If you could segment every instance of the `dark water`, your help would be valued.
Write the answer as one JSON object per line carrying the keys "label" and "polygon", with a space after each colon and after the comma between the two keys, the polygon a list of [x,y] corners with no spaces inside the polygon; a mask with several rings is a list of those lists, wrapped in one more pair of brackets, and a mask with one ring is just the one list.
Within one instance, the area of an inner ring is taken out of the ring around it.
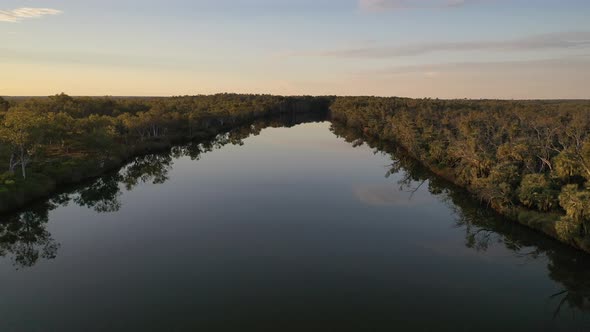
{"label": "dark water", "polygon": [[377,142],[363,142],[356,133],[325,121],[292,126],[306,118],[262,121],[204,143],[177,147],[169,153],[140,157],[120,171],[63,194],[18,215],[4,217],[0,233],[0,331],[488,331],[590,331],[590,262],[586,256],[491,214],[447,184],[431,176],[392,146]]}

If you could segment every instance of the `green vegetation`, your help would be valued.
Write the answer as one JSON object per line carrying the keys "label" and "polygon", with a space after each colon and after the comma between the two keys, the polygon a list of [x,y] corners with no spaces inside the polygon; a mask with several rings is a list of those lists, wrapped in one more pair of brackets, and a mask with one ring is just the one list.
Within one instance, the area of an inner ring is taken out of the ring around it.
{"label": "green vegetation", "polygon": [[335,121],[360,130],[367,136],[395,142],[411,156],[422,163],[433,172],[468,190],[498,212],[533,228],[540,230],[586,251],[590,251],[590,101],[561,101],[419,100],[396,98],[351,97],[336,99],[331,107]]}
{"label": "green vegetation", "polygon": [[[534,101],[446,100],[362,97],[289,97],[227,94],[162,98],[75,98],[62,94],[45,98],[0,100],[0,162],[5,163],[6,173],[0,174],[0,212],[20,207],[34,199],[48,195],[62,185],[97,176],[116,168],[135,157],[177,146],[181,143],[201,140],[268,116],[297,112],[301,114],[331,109],[334,121],[361,132],[364,136],[395,143],[434,173],[469,191],[498,212],[528,226],[541,231],[579,248],[590,252],[590,101]],[[145,160],[139,165],[140,171],[161,165],[161,161]]]}
{"label": "green vegetation", "polygon": [[42,98],[16,99],[10,102],[0,98],[0,163],[5,163],[6,172],[0,174],[0,212],[16,209],[37,198],[46,196],[65,184],[76,183],[84,179],[94,177],[121,166],[124,162],[136,156],[168,148],[181,142],[208,138],[256,119],[278,114],[327,110],[331,99],[325,98],[224,94],[209,96],[158,98],[74,98],[64,94]]}

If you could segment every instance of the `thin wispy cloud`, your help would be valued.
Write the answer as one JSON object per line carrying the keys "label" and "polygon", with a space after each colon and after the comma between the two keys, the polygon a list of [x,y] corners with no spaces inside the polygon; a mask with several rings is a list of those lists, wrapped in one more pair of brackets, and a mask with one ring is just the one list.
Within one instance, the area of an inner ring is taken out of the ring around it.
{"label": "thin wispy cloud", "polygon": [[505,52],[508,51],[530,51],[548,49],[570,49],[590,47],[590,31],[577,31],[573,32],[563,32],[537,35],[511,40],[452,42],[441,42],[414,44],[398,46],[374,46],[332,50],[327,50],[315,52],[304,52],[291,54],[291,56],[308,56],[331,57],[356,58],[384,58],[408,56],[415,56],[439,52],[495,51]]}
{"label": "thin wispy cloud", "polygon": [[60,10],[48,8],[35,8],[23,7],[11,10],[0,10],[0,22],[5,22],[14,23],[19,22],[25,19],[36,18],[51,15],[57,15],[63,12]]}
{"label": "thin wispy cloud", "polygon": [[354,76],[360,77],[364,76],[373,77],[376,75],[383,76],[393,76],[419,74],[426,77],[432,77],[439,76],[443,74],[449,74],[465,72],[472,74],[486,72],[490,73],[513,72],[532,70],[539,73],[560,71],[564,72],[573,71],[590,74],[590,60],[577,57],[566,57],[562,58],[554,58],[535,60],[520,60],[510,61],[460,62],[399,66],[374,70],[362,71],[355,73]]}
{"label": "thin wispy cloud", "polygon": [[[464,62],[386,67],[379,69],[360,70],[350,76],[349,80],[359,85],[365,85],[374,84],[376,93],[380,95],[397,95],[418,97],[425,96],[443,98],[453,98],[550,99],[575,99],[588,98],[587,87],[590,82],[590,60],[573,57],[558,58],[539,60]],[[429,91],[426,95],[425,89]]]}
{"label": "thin wispy cloud", "polygon": [[381,11],[405,9],[428,8],[444,8],[461,6],[475,1],[477,0],[359,0],[359,6],[362,10],[369,11]]}

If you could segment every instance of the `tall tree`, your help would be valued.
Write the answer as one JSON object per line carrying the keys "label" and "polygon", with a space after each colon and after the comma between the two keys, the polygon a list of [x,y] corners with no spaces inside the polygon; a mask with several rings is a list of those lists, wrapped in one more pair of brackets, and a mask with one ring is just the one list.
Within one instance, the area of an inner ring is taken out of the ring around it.
{"label": "tall tree", "polygon": [[9,171],[14,172],[15,167],[20,165],[23,178],[26,178],[26,168],[39,147],[42,139],[42,116],[26,109],[21,107],[10,110],[5,116],[3,125],[0,129],[0,139],[8,144],[12,148],[12,152],[10,156]]}

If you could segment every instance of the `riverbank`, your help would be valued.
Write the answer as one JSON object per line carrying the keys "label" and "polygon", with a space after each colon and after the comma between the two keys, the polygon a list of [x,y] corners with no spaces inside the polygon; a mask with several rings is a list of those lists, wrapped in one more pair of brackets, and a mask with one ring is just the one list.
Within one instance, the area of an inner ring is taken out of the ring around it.
{"label": "riverbank", "polygon": [[6,173],[0,176],[0,213],[4,214],[16,211],[23,208],[36,201],[49,197],[67,187],[96,178],[110,172],[116,171],[128,163],[134,158],[149,154],[170,150],[174,146],[190,142],[197,143],[213,139],[217,136],[259,120],[283,116],[294,116],[313,112],[320,113],[326,113],[328,109],[314,105],[304,105],[300,102],[295,102],[286,106],[263,112],[243,111],[248,115],[229,120],[225,117],[209,118],[199,126],[195,126],[189,131],[184,130],[185,134],[173,133],[156,137],[151,137],[128,144],[122,142],[99,154],[77,156],[73,155],[66,158],[57,158],[47,159],[28,168],[29,173],[26,180],[16,174]]}
{"label": "riverbank", "polygon": [[[383,133],[372,132],[367,128],[362,128],[357,126],[353,126],[349,129],[355,130],[362,139],[371,143],[372,148],[376,146],[375,141],[378,141],[378,149],[385,152],[405,155],[410,158],[434,176],[439,178],[446,182],[450,185],[464,191],[478,201],[482,208],[489,208],[500,216],[511,221],[548,236],[553,239],[590,254],[590,240],[584,237],[576,237],[568,241],[564,241],[559,235],[555,228],[556,223],[566,215],[555,211],[547,212],[540,212],[525,208],[521,206],[503,206],[490,201],[475,188],[460,182],[455,174],[455,170],[434,165],[414,154],[410,153],[408,149],[403,143],[390,137],[383,137]],[[397,151],[393,152],[388,150],[387,146],[395,146]],[[347,126],[342,121],[340,125]]]}
{"label": "riverbank", "polygon": [[397,142],[407,153],[437,175],[470,192],[482,202],[504,216],[582,250],[590,252],[590,109],[588,101],[537,101],[447,100],[365,97],[292,97],[228,94],[163,98],[73,98],[62,94],[45,98],[12,102],[8,111],[0,113],[2,124],[0,158],[9,164],[9,171],[0,175],[0,212],[12,211],[57,191],[62,187],[95,177],[118,168],[135,156],[161,151],[183,142],[211,137],[254,120],[274,115],[331,111],[334,120],[379,140]]}
{"label": "riverbank", "polygon": [[23,208],[37,200],[46,198],[59,191],[64,187],[72,185],[98,177],[112,171],[119,169],[135,157],[167,150],[183,142],[204,140],[213,137],[232,128],[229,127],[221,127],[213,130],[198,132],[191,137],[185,136],[168,137],[150,141],[145,141],[140,144],[125,147],[116,151],[112,151],[107,155],[101,157],[97,156],[91,159],[73,158],[66,160],[56,160],[38,166],[25,180],[17,176],[7,179],[1,179],[4,185],[0,187],[0,213],[9,213]]}

